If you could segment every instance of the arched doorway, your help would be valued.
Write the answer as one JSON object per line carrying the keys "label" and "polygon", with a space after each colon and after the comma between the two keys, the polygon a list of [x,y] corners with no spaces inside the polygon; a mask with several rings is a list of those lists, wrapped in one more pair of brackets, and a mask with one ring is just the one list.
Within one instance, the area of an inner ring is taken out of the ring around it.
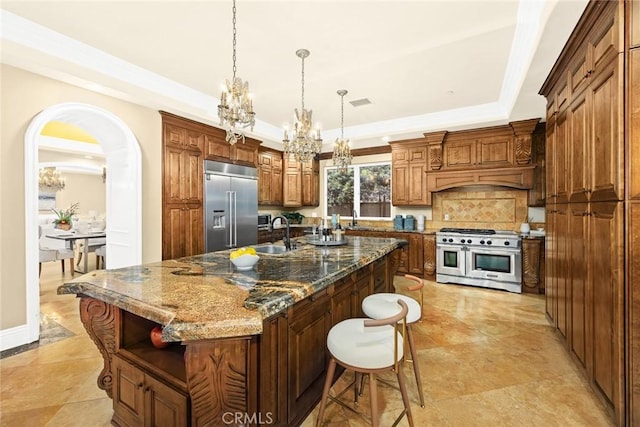
{"label": "arched doorway", "polygon": [[119,118],[110,112],[91,105],[78,103],[64,103],[47,108],[33,118],[25,134],[25,208],[26,276],[27,284],[26,289],[28,342],[33,342],[39,338],[40,306],[38,271],[38,139],[43,127],[50,121],[59,121],[72,124],[86,130],[98,140],[104,152],[107,169],[106,189],[107,247],[106,257],[109,269],[140,264],[142,259],[141,224],[142,213],[141,200],[141,153],[139,144],[129,127]]}

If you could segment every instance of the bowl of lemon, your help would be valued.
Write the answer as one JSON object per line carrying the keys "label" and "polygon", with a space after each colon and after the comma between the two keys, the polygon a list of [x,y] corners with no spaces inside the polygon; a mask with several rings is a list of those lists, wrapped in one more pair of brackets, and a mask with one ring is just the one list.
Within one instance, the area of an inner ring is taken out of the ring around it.
{"label": "bowl of lemon", "polygon": [[243,271],[252,269],[257,262],[260,258],[253,247],[243,247],[238,249],[231,251],[229,258],[238,270]]}

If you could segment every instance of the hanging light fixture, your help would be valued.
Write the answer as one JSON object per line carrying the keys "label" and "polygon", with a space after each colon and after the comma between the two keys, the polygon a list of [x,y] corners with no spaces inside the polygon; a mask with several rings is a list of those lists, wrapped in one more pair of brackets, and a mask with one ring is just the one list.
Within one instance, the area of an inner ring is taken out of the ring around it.
{"label": "hanging light fixture", "polygon": [[39,190],[43,192],[56,192],[65,189],[65,180],[60,175],[59,171],[54,167],[44,167],[39,170]]}
{"label": "hanging light fixture", "polygon": [[285,128],[283,142],[283,147],[285,154],[293,154],[296,160],[300,162],[306,162],[314,158],[316,154],[321,151],[322,141],[319,128],[313,129],[312,114],[312,110],[306,110],[304,106],[304,59],[311,54],[307,49],[300,49],[296,51],[296,55],[302,59],[302,97],[301,110],[295,109],[295,118],[290,141],[288,132]]}
{"label": "hanging light fixture", "polygon": [[233,76],[231,81],[227,80],[222,90],[220,101],[220,105],[218,105],[218,115],[220,120],[220,124],[226,131],[226,140],[232,145],[241,140],[244,144],[245,136],[238,128],[244,129],[250,127],[252,132],[255,124],[255,113],[253,110],[252,100],[249,93],[248,82],[243,82],[241,78],[236,76],[236,3],[235,0],[233,2]]}
{"label": "hanging light fixture", "polygon": [[338,170],[345,173],[351,163],[352,157],[349,144],[349,140],[344,138],[344,96],[349,92],[343,89],[336,92],[341,98],[341,134],[340,138],[336,138],[333,154],[333,161],[334,165],[338,166]]}

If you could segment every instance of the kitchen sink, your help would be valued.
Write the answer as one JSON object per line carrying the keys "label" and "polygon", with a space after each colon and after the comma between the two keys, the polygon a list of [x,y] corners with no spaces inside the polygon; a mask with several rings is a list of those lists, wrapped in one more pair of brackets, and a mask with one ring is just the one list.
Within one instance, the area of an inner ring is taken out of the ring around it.
{"label": "kitchen sink", "polygon": [[286,247],[283,245],[268,244],[266,245],[256,246],[254,247],[257,253],[266,254],[281,254],[287,252]]}

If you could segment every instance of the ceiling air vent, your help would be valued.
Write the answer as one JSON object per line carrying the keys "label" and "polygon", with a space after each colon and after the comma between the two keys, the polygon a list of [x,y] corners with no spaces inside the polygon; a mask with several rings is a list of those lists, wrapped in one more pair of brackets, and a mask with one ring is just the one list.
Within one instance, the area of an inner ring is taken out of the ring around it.
{"label": "ceiling air vent", "polygon": [[367,98],[363,98],[361,99],[350,101],[349,102],[352,106],[357,107],[370,104],[373,103]]}

